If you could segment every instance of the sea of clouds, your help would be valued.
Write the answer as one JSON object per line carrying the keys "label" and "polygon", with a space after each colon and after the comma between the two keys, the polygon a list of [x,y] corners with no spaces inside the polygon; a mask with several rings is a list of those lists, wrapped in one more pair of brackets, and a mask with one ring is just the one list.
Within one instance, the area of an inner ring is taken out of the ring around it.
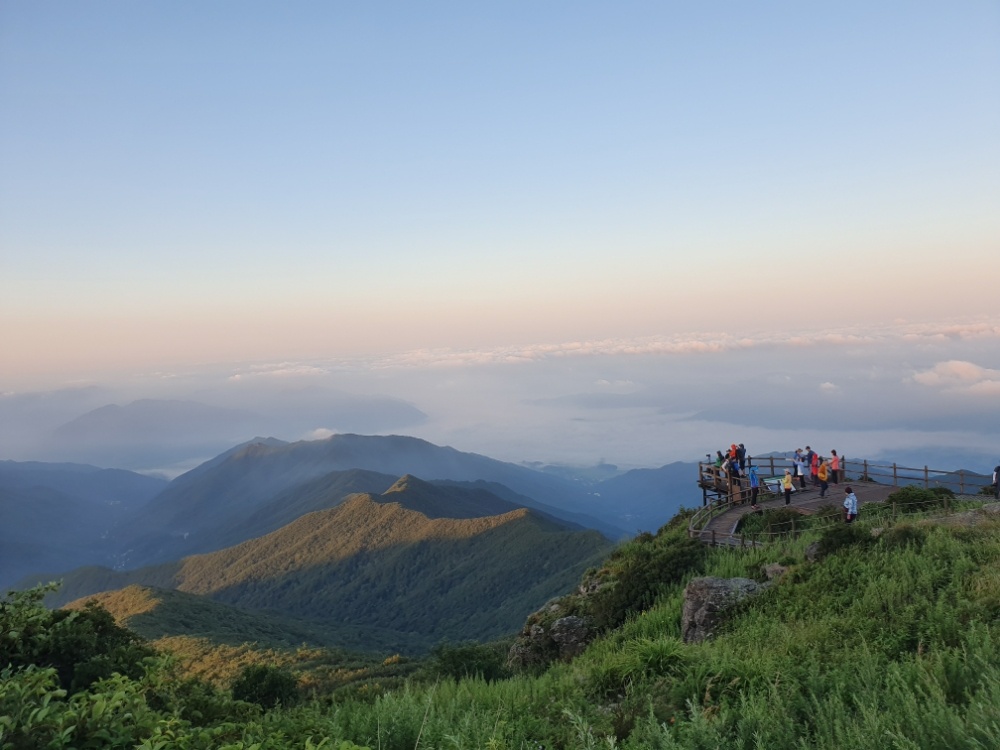
{"label": "sea of clouds", "polygon": [[[824,454],[835,448],[842,455],[941,468],[989,471],[1000,459],[1000,323],[990,320],[931,325],[894,322],[879,328],[776,332],[745,336],[710,333],[468,349],[415,350],[368,357],[226,364],[124,377],[115,382],[88,383],[51,391],[6,393],[0,399],[0,459],[61,460],[48,437],[62,425],[110,402],[123,405],[140,398],[183,400],[253,415],[241,435],[220,432],[218,450],[260,434],[288,440],[319,439],[338,432],[405,434],[508,461],[536,461],[584,465],[605,461],[627,468],[696,460],[736,442],[745,443],[752,455],[811,445]],[[209,457],[203,438],[184,460],[170,454],[175,471]]]}

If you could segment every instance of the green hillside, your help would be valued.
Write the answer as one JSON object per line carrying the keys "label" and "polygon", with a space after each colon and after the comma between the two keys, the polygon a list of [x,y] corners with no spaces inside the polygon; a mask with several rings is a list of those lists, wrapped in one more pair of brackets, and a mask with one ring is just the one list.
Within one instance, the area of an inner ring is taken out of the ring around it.
{"label": "green hillside", "polygon": [[[597,637],[576,657],[550,655],[517,674],[461,677],[462,663],[472,675],[486,662],[483,647],[440,653],[401,687],[377,682],[345,688],[293,708],[249,709],[225,695],[163,698],[164,684],[153,676],[116,683],[121,710],[103,710],[99,720],[78,718],[101,700],[107,705],[110,688],[96,685],[68,700],[53,693],[56,684],[42,672],[13,671],[0,679],[0,715],[15,716],[3,731],[54,747],[80,746],[98,730],[128,748],[157,737],[161,748],[263,747],[280,748],[322,747],[409,750],[416,748],[619,748],[629,750],[698,748],[975,750],[1000,747],[1000,514],[996,505],[975,509],[967,502],[962,512],[942,518],[865,513],[859,522],[786,537],[767,545],[742,548],[703,548],[687,538],[685,518],[621,546],[562,597],[529,617],[522,637],[530,639],[556,626],[553,618],[568,615],[589,621]],[[740,603],[716,610],[721,615],[706,641],[685,642],[681,624],[687,586],[705,577],[750,579],[759,591]],[[451,657],[453,679],[440,679],[443,657]],[[3,649],[29,649],[33,642],[6,640]],[[3,607],[2,617],[17,619],[18,607]],[[44,719],[32,710],[45,704]]]}
{"label": "green hillside", "polygon": [[[324,626],[270,613],[247,611],[194,594],[132,585],[120,590],[104,592],[69,603],[65,609],[82,610],[93,601],[108,611],[117,623],[145,639],[158,649],[178,657],[185,673],[221,686],[229,686],[243,668],[256,664],[280,665],[294,670],[308,680],[331,686],[391,675],[405,674],[410,668],[391,659],[388,667],[383,663],[388,655],[420,647],[421,642],[404,634],[340,625]],[[372,650],[372,642],[380,645]]]}
{"label": "green hillside", "polygon": [[381,496],[355,495],[336,507],[308,514],[275,532],[217,552],[189,557],[177,562],[122,572],[87,567],[67,575],[54,604],[136,584],[199,594],[241,608],[273,612],[330,627],[372,633],[365,648],[430,646],[441,640],[484,639],[515,632],[531,610],[575,584],[584,570],[605,556],[612,545],[597,532],[570,530],[527,509],[514,509],[500,515],[460,518],[433,517],[450,507],[467,516],[478,508],[505,509],[511,505],[481,490],[437,488],[407,476]]}
{"label": "green hillside", "polygon": [[249,643],[266,650],[294,649],[306,645],[343,653],[347,650],[385,655],[419,648],[424,642],[407,634],[367,627],[356,627],[340,623],[322,624],[298,619],[271,612],[252,611],[215,601],[207,597],[175,590],[149,587],[134,584],[121,589],[101,592],[78,599],[65,605],[69,609],[79,609],[89,601],[96,601],[113,615],[116,621],[146,639],[154,642],[177,637],[201,639],[212,645],[238,646]]}

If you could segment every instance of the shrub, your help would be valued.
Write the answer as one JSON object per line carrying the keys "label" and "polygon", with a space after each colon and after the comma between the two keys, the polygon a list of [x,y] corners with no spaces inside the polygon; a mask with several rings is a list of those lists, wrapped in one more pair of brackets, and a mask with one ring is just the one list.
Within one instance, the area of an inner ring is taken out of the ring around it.
{"label": "shrub", "polygon": [[894,506],[901,512],[918,512],[935,510],[944,507],[946,502],[954,498],[954,493],[947,488],[939,487],[928,489],[915,485],[910,485],[899,489],[890,494],[885,501],[886,506]]}
{"label": "shrub", "polygon": [[90,602],[81,610],[49,610],[42,603],[43,597],[58,587],[53,584],[19,592],[10,592],[0,603],[0,665],[9,665],[15,668],[33,665],[41,668],[54,667],[61,688],[73,692],[82,691],[97,681],[118,673],[137,680],[143,675],[142,660],[156,654],[139,636],[117,625],[109,612],[95,602]]}
{"label": "shrub", "polygon": [[299,697],[296,678],[289,671],[280,668],[266,665],[252,665],[245,668],[233,684],[232,691],[234,699],[257,704],[265,708],[272,708],[280,704],[286,706],[295,704]]}
{"label": "shrub", "polygon": [[842,549],[853,546],[863,547],[873,541],[869,531],[853,524],[843,524],[831,528],[825,531],[819,541],[817,552],[819,557],[825,557]]}

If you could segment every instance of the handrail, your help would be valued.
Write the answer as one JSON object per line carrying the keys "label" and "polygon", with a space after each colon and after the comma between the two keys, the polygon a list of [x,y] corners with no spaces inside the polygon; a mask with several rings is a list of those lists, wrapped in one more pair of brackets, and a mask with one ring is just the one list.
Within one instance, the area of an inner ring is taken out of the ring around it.
{"label": "handrail", "polygon": [[[925,488],[945,487],[960,495],[973,495],[992,483],[990,474],[980,474],[962,469],[957,471],[932,469],[927,466],[919,467],[906,467],[896,463],[880,464],[863,459],[848,459],[842,456],[840,462],[840,468],[845,479],[853,481],[872,481],[897,487],[921,483]],[[748,466],[756,465],[759,474],[768,471],[762,476],[778,476],[791,466],[792,457],[769,456],[748,459]],[[698,468],[699,483],[704,484],[706,477],[713,477],[717,482],[724,481],[721,470],[712,462],[701,461]],[[875,477],[891,481],[880,482]]]}

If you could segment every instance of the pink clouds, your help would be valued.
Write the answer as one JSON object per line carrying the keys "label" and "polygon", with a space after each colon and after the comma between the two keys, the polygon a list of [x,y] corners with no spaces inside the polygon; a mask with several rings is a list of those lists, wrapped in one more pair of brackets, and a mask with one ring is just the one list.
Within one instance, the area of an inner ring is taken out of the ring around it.
{"label": "pink clouds", "polygon": [[1000,370],[985,368],[968,361],[950,360],[938,363],[933,368],[916,373],[912,377],[913,381],[925,386],[939,388],[948,392],[993,396],[1000,395]]}

